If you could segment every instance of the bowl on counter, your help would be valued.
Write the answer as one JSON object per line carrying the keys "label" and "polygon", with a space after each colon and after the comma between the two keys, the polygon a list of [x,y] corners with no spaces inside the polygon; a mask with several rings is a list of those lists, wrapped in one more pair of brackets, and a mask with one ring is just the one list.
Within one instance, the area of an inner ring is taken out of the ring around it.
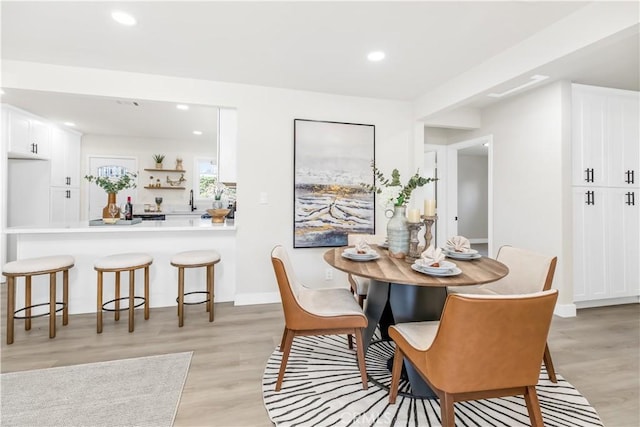
{"label": "bowl on counter", "polygon": [[217,209],[208,209],[207,212],[211,217],[212,224],[213,223],[224,223],[226,216],[230,213],[230,209],[224,208],[219,208]]}

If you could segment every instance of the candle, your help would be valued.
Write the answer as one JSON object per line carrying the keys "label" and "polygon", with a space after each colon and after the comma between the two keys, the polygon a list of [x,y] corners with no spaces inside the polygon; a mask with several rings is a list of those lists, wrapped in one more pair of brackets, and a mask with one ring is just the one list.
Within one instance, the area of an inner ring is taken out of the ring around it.
{"label": "candle", "polygon": [[432,199],[428,199],[424,201],[424,215],[428,217],[432,217],[436,215],[436,201]]}
{"label": "candle", "polygon": [[420,222],[420,210],[415,208],[410,208],[408,211],[408,221],[412,223],[416,223]]}

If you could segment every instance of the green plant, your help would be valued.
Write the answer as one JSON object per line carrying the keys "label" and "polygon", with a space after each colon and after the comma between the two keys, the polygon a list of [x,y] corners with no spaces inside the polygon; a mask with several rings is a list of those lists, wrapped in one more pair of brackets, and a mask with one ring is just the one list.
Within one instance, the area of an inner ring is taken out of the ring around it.
{"label": "green plant", "polygon": [[90,182],[93,182],[108,193],[117,193],[123,189],[132,188],[136,188],[136,184],[135,179],[137,176],[137,174],[126,172],[125,174],[118,177],[96,177],[92,175],[87,175],[83,178]]}
{"label": "green plant", "polygon": [[393,169],[390,180],[383,174],[372,161],[371,165],[374,173],[374,185],[362,184],[368,191],[373,191],[378,194],[382,194],[382,204],[392,203],[396,206],[404,206],[409,202],[412,191],[417,188],[436,180],[435,178],[424,178],[419,175],[419,169],[403,187],[400,181],[400,174],[397,169]]}
{"label": "green plant", "polygon": [[155,154],[151,157],[154,159],[155,163],[161,163],[164,161],[165,157],[165,155],[163,154]]}

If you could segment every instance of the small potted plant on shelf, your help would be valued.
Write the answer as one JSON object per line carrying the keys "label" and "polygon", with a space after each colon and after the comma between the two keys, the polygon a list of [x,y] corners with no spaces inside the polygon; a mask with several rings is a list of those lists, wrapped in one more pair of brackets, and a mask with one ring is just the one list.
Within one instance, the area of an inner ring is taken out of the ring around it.
{"label": "small potted plant on shelf", "polygon": [[155,162],[156,166],[156,169],[162,169],[163,167],[163,162],[165,158],[165,155],[163,154],[154,154],[152,157]]}

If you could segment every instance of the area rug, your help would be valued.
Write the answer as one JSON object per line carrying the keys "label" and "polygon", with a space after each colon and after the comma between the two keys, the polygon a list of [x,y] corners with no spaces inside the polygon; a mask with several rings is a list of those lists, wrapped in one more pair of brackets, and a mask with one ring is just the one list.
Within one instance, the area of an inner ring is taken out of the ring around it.
{"label": "area rug", "polygon": [[[369,390],[363,390],[354,352],[347,347],[346,336],[321,336],[317,337],[296,337],[291,352],[281,392],[274,391],[282,354],[276,349],[268,360],[262,380],[263,400],[269,416],[276,426],[428,426],[432,427],[441,426],[439,401],[435,399],[421,399],[399,396],[395,405],[388,405],[388,390],[369,382]],[[557,384],[550,382],[546,373],[542,369],[537,390],[545,426],[603,426],[595,410],[575,388],[559,375]],[[455,403],[456,426],[530,426],[524,397],[508,397]],[[388,388],[392,380],[386,365],[394,350],[393,343],[381,342],[369,348],[366,359],[368,375]],[[409,392],[409,382],[401,381],[400,392]]]}
{"label": "area rug", "polygon": [[14,426],[151,426],[172,426],[193,353],[186,352],[146,357],[2,374],[0,378],[1,384],[1,412],[0,423],[3,427]]}

